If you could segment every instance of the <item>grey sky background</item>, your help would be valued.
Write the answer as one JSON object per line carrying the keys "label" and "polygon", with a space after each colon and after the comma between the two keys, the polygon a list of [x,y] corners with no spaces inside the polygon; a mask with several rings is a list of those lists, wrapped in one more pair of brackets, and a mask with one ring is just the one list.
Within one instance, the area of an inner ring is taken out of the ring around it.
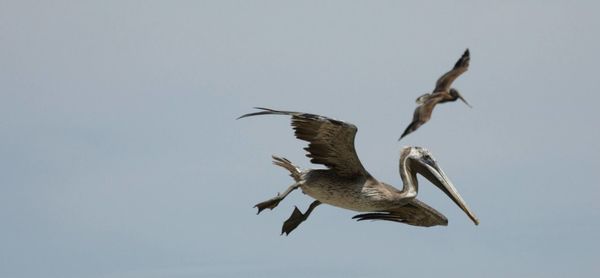
{"label": "grey sky background", "polygon": [[[480,1],[406,3],[399,1],[306,1],[299,3],[276,1],[0,1],[0,255],[0,277],[91,277],[114,278],[161,277],[557,277],[596,277],[600,272],[600,215],[598,173],[600,152],[598,56],[599,5],[590,1],[509,1],[485,4]],[[448,216],[448,227],[420,228],[385,222],[356,222],[350,218],[357,213],[323,205],[289,237],[279,236],[281,225],[296,205],[303,211],[312,200],[297,191],[275,209],[256,216],[252,205],[273,196],[292,183],[286,172],[271,165],[270,154],[283,155],[302,167],[311,167],[301,148],[305,145],[293,137],[288,118],[275,116],[234,120],[255,106],[318,113],[354,123],[359,127],[355,147],[366,168],[380,180],[402,187],[397,167],[400,148],[408,144],[429,148],[482,223],[476,227],[442,192],[422,181],[418,197]],[[453,84],[475,108],[456,102],[438,106],[431,121],[401,141],[395,141],[412,118],[416,97],[433,89],[435,80],[453,65],[468,46],[472,56],[470,69]]]}

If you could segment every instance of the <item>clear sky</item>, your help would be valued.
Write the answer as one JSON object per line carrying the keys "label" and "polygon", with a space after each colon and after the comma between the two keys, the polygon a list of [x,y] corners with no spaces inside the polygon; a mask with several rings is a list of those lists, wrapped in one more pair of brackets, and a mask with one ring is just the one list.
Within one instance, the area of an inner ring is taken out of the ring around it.
{"label": "clear sky", "polygon": [[[470,1],[450,2],[359,1],[24,1],[3,0],[0,9],[0,277],[97,278],[194,277],[597,277],[600,273],[600,191],[598,176],[600,152],[598,55],[600,22],[598,1]],[[378,179],[402,187],[398,169],[399,150],[406,145],[424,146],[431,151],[482,223],[477,227],[445,195],[430,184],[422,180],[418,197],[447,216],[448,227],[419,228],[391,222],[356,222],[350,218],[357,213],[329,206],[319,206],[307,221],[288,237],[279,235],[282,223],[297,205],[303,211],[312,200],[297,190],[275,209],[257,216],[253,205],[285,189],[292,181],[285,171],[271,165],[270,154],[283,155],[302,167],[314,167],[303,154],[303,142],[294,139],[288,117],[259,117],[235,121],[236,116],[252,111],[253,106],[317,113],[354,123],[359,127],[355,147],[366,168]],[[455,63],[467,46],[471,51],[471,68],[453,84],[475,108],[456,102],[437,107],[431,121],[400,142],[395,141],[412,118],[416,97],[433,89],[435,80]]]}

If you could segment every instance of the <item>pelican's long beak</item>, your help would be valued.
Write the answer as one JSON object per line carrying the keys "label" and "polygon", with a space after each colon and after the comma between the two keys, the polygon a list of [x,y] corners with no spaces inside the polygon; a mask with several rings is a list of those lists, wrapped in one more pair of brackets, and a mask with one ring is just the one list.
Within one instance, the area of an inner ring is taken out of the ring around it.
{"label": "pelican's long beak", "polygon": [[480,224],[478,219],[465,202],[444,172],[440,169],[435,161],[423,159],[418,160],[423,167],[421,167],[416,171],[422,175],[439,188],[455,202],[468,216],[476,225]]}
{"label": "pelican's long beak", "polygon": [[473,108],[462,96],[462,94],[461,96],[459,92],[458,95],[458,96],[468,107]]}

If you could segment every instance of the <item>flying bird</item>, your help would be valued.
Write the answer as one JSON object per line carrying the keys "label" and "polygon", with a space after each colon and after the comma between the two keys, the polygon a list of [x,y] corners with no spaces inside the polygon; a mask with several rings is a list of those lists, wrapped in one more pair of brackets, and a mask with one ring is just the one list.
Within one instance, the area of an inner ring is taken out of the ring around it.
{"label": "flying bird", "polygon": [[410,225],[427,227],[439,225],[447,226],[448,220],[444,215],[415,198],[418,192],[417,174],[424,177],[440,189],[454,201],[476,225],[480,222],[467,205],[449,179],[427,149],[414,146],[404,147],[401,151],[399,166],[400,175],[403,182],[402,191],[373,177],[362,165],[355,150],[354,143],[357,127],[352,124],[322,116],[306,113],[274,110],[266,108],[255,108],[263,111],[243,115],[237,119],[260,115],[284,115],[291,116],[291,124],[298,139],[309,142],[305,149],[312,163],[325,165],[327,169],[311,169],[303,170],[293,164],[287,159],[273,156],[273,163],[288,170],[294,181],[284,192],[268,200],[256,204],[259,213],[267,208],[273,209],[291,192],[299,188],[306,194],[315,199],[303,214],[296,206],[291,216],[284,222],[282,233],[288,235],[301,223],[306,220],[312,211],[322,203],[359,212],[367,212],[353,217],[358,220],[384,220],[405,223]]}
{"label": "flying bird", "polygon": [[470,55],[468,48],[464,53],[451,70],[439,78],[436,83],[436,86],[432,93],[425,94],[416,99],[416,102],[419,106],[415,109],[412,122],[408,126],[398,140],[413,132],[430,119],[434,108],[438,103],[452,102],[458,99],[462,100],[467,106],[471,107],[471,106],[456,89],[450,87],[453,81],[469,69]]}

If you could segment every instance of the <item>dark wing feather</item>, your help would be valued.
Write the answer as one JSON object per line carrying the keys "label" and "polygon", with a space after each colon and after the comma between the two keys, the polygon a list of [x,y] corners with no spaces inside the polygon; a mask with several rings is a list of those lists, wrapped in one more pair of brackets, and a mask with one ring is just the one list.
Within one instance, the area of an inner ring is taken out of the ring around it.
{"label": "dark wing feather", "polygon": [[309,143],[305,150],[308,151],[307,157],[311,158],[311,162],[324,165],[335,172],[339,175],[349,177],[361,175],[366,176],[370,176],[361,163],[356,153],[354,146],[354,140],[357,130],[356,125],[317,115],[299,112],[281,111],[256,107],[264,111],[246,114],[237,119],[251,116],[272,114],[292,116],[292,125],[295,131],[296,137]]}
{"label": "dark wing feather", "polygon": [[468,48],[466,50],[459,60],[455,63],[454,68],[445,74],[437,80],[435,88],[433,92],[437,92],[448,91],[453,81],[460,75],[468,70],[470,59],[470,54]]}
{"label": "dark wing feather", "polygon": [[423,123],[416,121],[413,120],[406,128],[398,140],[399,141],[406,136],[411,133],[418,129]]}
{"label": "dark wing feather", "polygon": [[420,105],[416,108],[413,114],[413,118],[412,122],[408,125],[398,140],[401,140],[402,138],[415,131],[421,126],[430,120],[433,110],[438,103],[443,100],[446,94],[428,94],[426,100]]}
{"label": "dark wing feather", "polygon": [[394,209],[381,212],[361,214],[354,216],[353,219],[357,219],[357,221],[370,220],[381,220],[398,222],[410,225],[428,227],[441,225],[442,226],[447,226],[448,222],[447,218],[444,215],[417,199],[413,199],[407,204],[399,208]]}

